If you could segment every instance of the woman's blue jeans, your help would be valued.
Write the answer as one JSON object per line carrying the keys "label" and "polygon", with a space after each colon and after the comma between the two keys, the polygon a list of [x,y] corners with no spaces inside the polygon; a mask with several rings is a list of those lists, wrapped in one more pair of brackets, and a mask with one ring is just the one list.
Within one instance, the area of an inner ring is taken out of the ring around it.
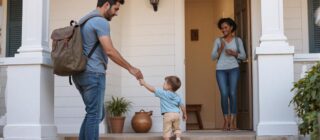
{"label": "woman's blue jeans", "polygon": [[101,73],[87,72],[83,72],[83,73],[75,75],[72,76],[75,84],[80,93],[82,98],[85,105],[85,108],[86,114],[81,126],[79,137],[79,140],[98,140],[99,138],[99,124],[104,118],[105,113],[104,112],[104,107],[105,85],[105,74]]}
{"label": "woman's blue jeans", "polygon": [[[222,110],[224,115],[229,115],[227,114],[236,115],[237,113],[237,87],[240,74],[240,71],[238,67],[236,68],[225,70],[216,70],[216,76],[218,84],[220,90],[221,98],[221,104]],[[229,109],[229,104],[230,102],[230,111]]]}

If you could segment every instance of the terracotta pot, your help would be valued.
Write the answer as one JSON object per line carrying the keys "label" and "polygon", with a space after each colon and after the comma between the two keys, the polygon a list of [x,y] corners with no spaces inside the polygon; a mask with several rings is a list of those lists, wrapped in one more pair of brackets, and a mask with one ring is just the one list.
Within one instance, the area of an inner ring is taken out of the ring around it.
{"label": "terracotta pot", "polygon": [[125,120],[125,117],[110,117],[109,119],[110,121],[111,133],[122,133],[123,131],[124,124]]}
{"label": "terracotta pot", "polygon": [[135,112],[135,114],[131,121],[131,123],[133,130],[137,133],[147,133],[150,129],[152,125],[152,119],[151,121],[152,111],[148,112],[145,112],[142,108],[142,110],[139,111],[141,112]]}

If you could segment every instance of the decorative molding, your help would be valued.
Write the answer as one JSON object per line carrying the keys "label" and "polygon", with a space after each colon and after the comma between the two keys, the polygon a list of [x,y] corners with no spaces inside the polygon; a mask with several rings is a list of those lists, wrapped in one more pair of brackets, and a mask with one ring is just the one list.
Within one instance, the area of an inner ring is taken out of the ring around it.
{"label": "decorative molding", "polygon": [[304,54],[294,54],[294,62],[315,62],[320,61],[320,53],[308,53]]}

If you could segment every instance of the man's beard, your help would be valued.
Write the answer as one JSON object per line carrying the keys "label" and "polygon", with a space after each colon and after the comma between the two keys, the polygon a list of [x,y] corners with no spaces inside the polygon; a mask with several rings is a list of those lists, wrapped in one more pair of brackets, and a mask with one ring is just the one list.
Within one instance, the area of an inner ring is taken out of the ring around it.
{"label": "man's beard", "polygon": [[115,15],[108,14],[110,13],[109,10],[110,10],[109,8],[105,14],[105,19],[108,19],[106,20],[111,21],[114,16]]}
{"label": "man's beard", "polygon": [[114,16],[110,16],[106,18],[108,21],[111,21],[113,17]]}

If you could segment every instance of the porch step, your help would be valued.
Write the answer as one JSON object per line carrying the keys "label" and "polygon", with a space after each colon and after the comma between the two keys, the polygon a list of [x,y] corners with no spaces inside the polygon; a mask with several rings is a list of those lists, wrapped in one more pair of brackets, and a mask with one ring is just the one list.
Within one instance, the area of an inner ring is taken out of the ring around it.
{"label": "porch step", "polygon": [[[195,131],[188,131],[182,134],[182,140],[255,140],[255,133],[251,131],[231,131],[225,132],[227,131],[213,130],[202,130],[197,131],[193,130]],[[141,134],[137,133],[125,133],[121,134],[108,134],[102,135],[100,136],[100,140],[162,140],[162,133],[145,133]],[[77,136],[68,135],[62,136],[64,135],[61,136],[65,138],[65,140],[78,140]],[[173,137],[171,140],[175,140]]]}

